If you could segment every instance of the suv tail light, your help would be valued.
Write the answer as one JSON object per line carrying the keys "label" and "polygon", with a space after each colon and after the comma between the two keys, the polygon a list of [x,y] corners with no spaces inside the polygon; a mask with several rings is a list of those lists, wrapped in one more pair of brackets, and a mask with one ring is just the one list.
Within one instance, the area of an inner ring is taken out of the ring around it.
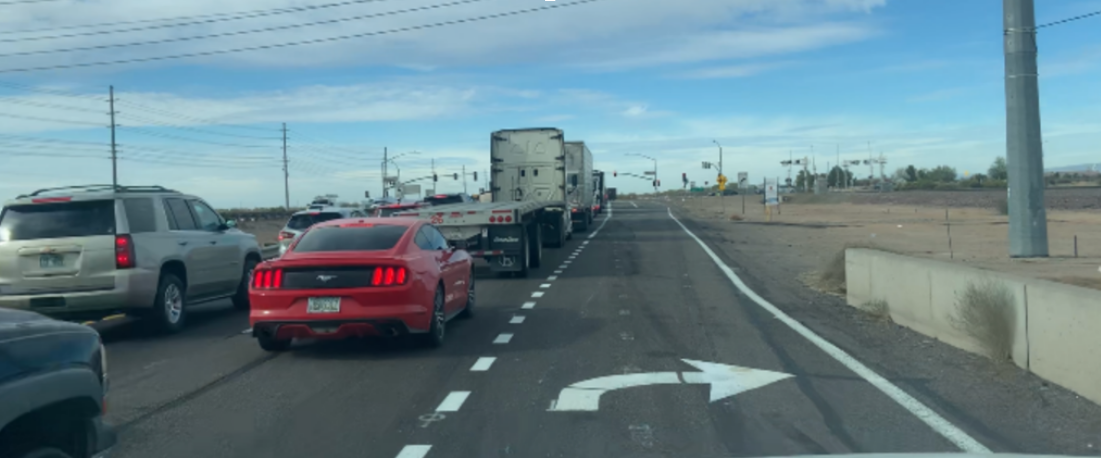
{"label": "suv tail light", "polygon": [[133,238],[129,235],[116,235],[115,242],[115,249],[116,269],[129,269],[135,267],[135,252],[133,244]]}
{"label": "suv tail light", "polygon": [[252,287],[255,289],[279,289],[282,287],[283,277],[283,269],[258,269],[254,271],[252,281]]}
{"label": "suv tail light", "polygon": [[278,240],[281,241],[285,240],[292,239],[294,238],[294,234],[290,232],[289,232],[284,231],[280,232],[278,236]]}
{"label": "suv tail light", "polygon": [[371,282],[372,286],[389,286],[404,285],[407,280],[408,273],[405,267],[377,267],[374,271]]}

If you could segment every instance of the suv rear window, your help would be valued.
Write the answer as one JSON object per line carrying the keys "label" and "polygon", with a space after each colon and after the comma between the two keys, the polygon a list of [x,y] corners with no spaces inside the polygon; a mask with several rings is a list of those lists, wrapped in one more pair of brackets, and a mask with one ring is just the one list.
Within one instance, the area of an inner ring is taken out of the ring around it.
{"label": "suv rear window", "polygon": [[427,197],[423,200],[427,203],[433,205],[442,205],[460,203],[464,203],[465,201],[461,195],[446,195],[444,196],[437,196]]}
{"label": "suv rear window", "polygon": [[113,200],[103,200],[41,204],[19,205],[4,208],[0,216],[0,242],[25,240],[112,235],[116,234],[115,219],[115,204]]}
{"label": "suv rear window", "polygon": [[344,217],[341,213],[327,212],[321,212],[314,214],[300,214],[292,216],[287,225],[288,228],[301,231],[306,229],[318,223],[342,218]]}
{"label": "suv rear window", "polygon": [[298,252],[367,251],[374,251],[387,250],[393,248],[409,228],[405,226],[385,225],[375,225],[371,226],[359,226],[347,227],[329,226],[316,228],[305,233],[292,250]]}

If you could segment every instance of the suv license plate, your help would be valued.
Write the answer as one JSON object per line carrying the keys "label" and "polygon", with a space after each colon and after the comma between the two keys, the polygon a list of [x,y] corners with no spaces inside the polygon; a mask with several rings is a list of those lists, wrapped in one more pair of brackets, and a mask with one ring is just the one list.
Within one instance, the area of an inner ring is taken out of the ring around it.
{"label": "suv license plate", "polygon": [[340,297],[313,297],[308,299],[308,313],[340,313]]}
{"label": "suv license plate", "polygon": [[64,267],[64,260],[63,256],[59,254],[49,253],[40,254],[40,268],[45,269],[59,268]]}

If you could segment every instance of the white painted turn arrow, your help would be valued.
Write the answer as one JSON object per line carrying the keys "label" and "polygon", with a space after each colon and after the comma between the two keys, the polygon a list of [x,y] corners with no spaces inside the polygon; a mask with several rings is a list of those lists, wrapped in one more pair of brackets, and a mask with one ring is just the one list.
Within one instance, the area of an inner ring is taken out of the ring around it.
{"label": "white painted turn arrow", "polygon": [[710,403],[747,391],[765,386],[793,376],[789,374],[709,362],[682,359],[682,361],[698,369],[701,372],[660,372],[618,375],[595,378],[573,384],[563,389],[549,411],[598,411],[600,396],[609,391],[633,387],[668,384],[710,384]]}

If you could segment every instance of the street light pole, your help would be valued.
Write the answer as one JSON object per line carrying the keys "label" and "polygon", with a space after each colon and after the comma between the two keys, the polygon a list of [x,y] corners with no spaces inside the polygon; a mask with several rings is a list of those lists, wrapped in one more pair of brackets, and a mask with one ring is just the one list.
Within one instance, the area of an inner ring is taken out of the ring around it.
{"label": "street light pole", "polygon": [[[718,146],[720,155],[719,168],[719,175],[723,177],[723,152],[722,147],[716,139],[712,141]],[[722,207],[722,212],[724,216],[726,211],[725,206],[725,186],[724,184],[720,190],[720,200]],[[743,211],[744,214],[744,208]]]}

